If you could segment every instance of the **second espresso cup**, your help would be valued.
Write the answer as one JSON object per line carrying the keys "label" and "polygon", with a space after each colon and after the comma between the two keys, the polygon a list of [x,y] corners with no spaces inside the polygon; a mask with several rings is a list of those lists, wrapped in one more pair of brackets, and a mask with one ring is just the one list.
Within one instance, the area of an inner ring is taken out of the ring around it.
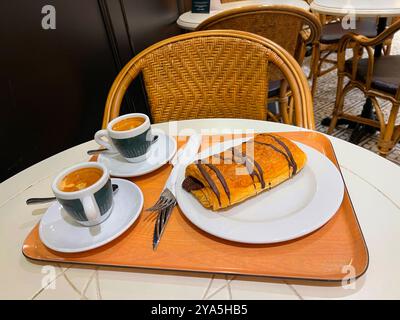
{"label": "second espresso cup", "polygon": [[147,115],[139,113],[130,113],[132,114],[127,114],[114,119],[107,125],[107,129],[100,130],[95,135],[95,141],[99,144],[112,151],[115,151],[119,153],[129,162],[140,162],[146,159],[146,155],[152,143],[153,137],[151,131],[150,121]]}

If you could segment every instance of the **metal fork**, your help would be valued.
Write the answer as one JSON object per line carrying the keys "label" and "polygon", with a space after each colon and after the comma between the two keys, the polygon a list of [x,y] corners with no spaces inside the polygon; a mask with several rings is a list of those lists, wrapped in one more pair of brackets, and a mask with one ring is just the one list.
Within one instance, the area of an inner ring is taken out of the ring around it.
{"label": "metal fork", "polygon": [[176,200],[174,203],[167,207],[159,211],[155,225],[153,237],[153,250],[156,250],[162,236],[165,229],[165,225],[166,225],[171,215],[172,211],[176,204]]}
{"label": "metal fork", "polygon": [[155,205],[146,210],[149,211],[159,212],[155,223],[153,239],[153,248],[155,251],[157,247],[173,209],[177,203],[175,195],[175,186],[180,168],[193,161],[197,153],[201,143],[201,136],[197,134],[193,134],[185,146],[179,150],[174,159],[174,166],[166,182],[164,189]]}

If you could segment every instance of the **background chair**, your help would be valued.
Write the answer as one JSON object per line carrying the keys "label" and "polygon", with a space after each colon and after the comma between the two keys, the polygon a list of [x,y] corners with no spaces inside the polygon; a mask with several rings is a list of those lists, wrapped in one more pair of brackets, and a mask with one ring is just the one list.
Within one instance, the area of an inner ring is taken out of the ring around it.
{"label": "background chair", "polygon": [[[397,21],[388,28],[382,33],[376,37],[371,39],[360,35],[352,34],[348,34],[343,37],[339,44],[338,51],[338,80],[336,101],[331,122],[328,132],[330,135],[336,126],[338,119],[346,119],[360,123],[380,128],[380,135],[378,143],[378,148],[381,155],[387,155],[399,140],[400,136],[400,126],[396,124],[396,120],[399,109],[400,101],[400,55],[374,57],[374,46],[384,43],[388,39],[392,37],[394,33],[400,29],[400,21]],[[366,96],[370,98],[376,113],[378,120],[373,120],[345,113],[343,109],[345,95],[354,88],[360,89]],[[391,102],[392,105],[387,122],[377,98],[381,98]],[[353,59],[346,61],[345,56],[346,49],[351,45],[353,48]],[[362,59],[362,55],[365,50],[369,57]],[[343,87],[345,77],[350,81]]]}
{"label": "background chair", "polygon": [[[343,29],[341,18],[331,16],[319,15],[319,18],[322,24],[322,29],[320,41],[315,47],[311,60],[310,78],[312,78],[312,94],[314,97],[316,90],[318,78],[336,69],[337,67],[337,59],[332,58],[332,54],[334,54],[338,51],[339,42],[344,35],[350,32],[372,38],[377,36],[377,18],[359,18],[356,22],[356,28],[352,30],[350,29]],[[383,55],[390,55],[392,41],[392,37],[388,37],[383,44]],[[392,18],[391,23],[397,22],[398,18]],[[330,65],[326,69],[322,69],[324,64]]]}
{"label": "background chair", "polygon": [[[301,65],[305,55],[305,47],[307,44],[314,45],[318,42],[321,32],[321,25],[318,19],[311,13],[297,7],[281,5],[273,6],[254,5],[224,11],[209,18],[201,23],[196,30],[217,30],[228,29],[246,31],[259,35],[273,41],[282,47],[295,58],[297,62]],[[271,72],[269,88],[269,102],[279,101],[279,114],[273,114],[269,111],[269,118],[276,121],[283,121],[287,123],[291,119],[283,119],[282,116],[286,113],[291,113],[290,94],[288,90],[286,81],[280,72],[275,68],[271,68]]]}
{"label": "background chair", "polygon": [[262,37],[249,33],[231,30],[216,30],[189,33],[164,40],[146,49],[133,58],[119,73],[110,90],[106,103],[103,121],[104,128],[111,119],[118,117],[122,100],[127,89],[134,78],[142,73],[144,81],[153,122],[157,123],[167,121],[200,118],[239,118],[266,119],[267,114],[266,110],[268,86],[271,66],[275,66],[284,76],[293,94],[293,114],[284,113],[284,120],[292,118],[294,124],[307,128],[315,128],[311,96],[307,81],[300,67],[291,55],[275,43]]}

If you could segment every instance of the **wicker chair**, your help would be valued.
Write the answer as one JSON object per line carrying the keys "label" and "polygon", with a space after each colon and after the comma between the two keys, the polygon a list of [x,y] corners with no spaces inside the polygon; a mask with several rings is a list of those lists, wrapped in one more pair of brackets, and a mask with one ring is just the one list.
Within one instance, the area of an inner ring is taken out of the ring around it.
{"label": "wicker chair", "polygon": [[[311,67],[309,78],[312,78],[312,95],[315,96],[318,78],[336,69],[337,67],[337,60],[331,58],[332,54],[337,53],[339,42],[343,36],[351,31],[351,32],[372,38],[377,36],[377,18],[361,18],[356,21],[356,30],[349,30],[343,29],[341,19],[337,17],[321,15],[318,16],[322,24],[322,32],[320,40],[314,51],[313,51]],[[383,44],[383,55],[390,55],[392,40],[390,36]],[[324,64],[328,64],[330,66],[323,70],[322,68]],[[393,18],[391,23],[394,23],[399,18]]]}
{"label": "wicker chair", "polygon": [[157,123],[172,120],[207,118],[246,118],[264,120],[268,117],[266,109],[270,66],[275,65],[285,77],[293,93],[294,114],[284,114],[288,121],[293,119],[296,126],[314,129],[314,122],[311,96],[307,81],[300,67],[288,53],[273,42],[259,36],[245,32],[230,30],[216,30],[189,33],[170,38],[155,44],[141,52],[125,65],[115,80],[110,90],[106,103],[103,121],[103,128],[112,119],[119,115],[121,102],[127,89],[134,78],[141,73],[143,77],[153,122]]}
{"label": "wicker chair", "polygon": [[[227,10],[213,16],[204,21],[198,26],[196,30],[200,30],[231,29],[245,31],[254,33],[273,41],[282,47],[293,56],[300,65],[301,65],[305,55],[305,48],[306,44],[316,44],[319,39],[321,32],[321,25],[317,18],[312,14],[302,9],[291,6],[280,5],[272,6],[255,5]],[[269,89],[269,102],[279,101],[279,114],[272,114],[269,110],[269,118],[277,121],[282,121],[283,110],[290,108],[289,98],[291,93],[287,89],[287,84],[283,76],[276,69],[272,69],[271,73]]]}
{"label": "wicker chair", "polygon": [[[397,21],[375,38],[371,39],[360,35],[352,34],[348,34],[343,37],[339,44],[338,53],[338,80],[336,101],[331,122],[328,132],[330,135],[336,126],[338,119],[342,118],[368,125],[380,128],[380,135],[378,143],[378,148],[381,155],[387,155],[399,140],[400,136],[400,125],[396,125],[396,120],[399,109],[400,101],[400,55],[374,57],[374,46],[385,43],[386,40],[392,37],[395,32],[400,29],[400,21]],[[378,120],[373,120],[345,113],[343,109],[345,95],[354,88],[360,89],[367,97],[371,99]],[[378,97],[391,102],[392,106],[387,122],[377,99]],[[345,56],[346,48],[351,44],[353,48],[353,58],[346,61]],[[365,50],[369,57],[362,59],[362,55]],[[350,81],[343,87],[345,77]]]}

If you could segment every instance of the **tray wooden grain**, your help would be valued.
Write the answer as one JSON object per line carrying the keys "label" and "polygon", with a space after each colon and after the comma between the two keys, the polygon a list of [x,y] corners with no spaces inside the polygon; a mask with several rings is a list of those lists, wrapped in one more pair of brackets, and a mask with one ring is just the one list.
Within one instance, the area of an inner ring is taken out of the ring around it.
{"label": "tray wooden grain", "polygon": [[[298,239],[276,244],[264,245],[250,245],[231,242],[210,235],[197,228],[186,219],[179,208],[175,208],[166,229],[157,251],[152,251],[152,242],[154,219],[147,212],[143,212],[136,222],[119,238],[102,247],[81,253],[66,254],[53,251],[44,246],[38,235],[38,225],[30,232],[23,245],[23,254],[30,259],[44,261],[97,265],[205,272],[231,274],[251,275],[283,278],[334,281],[341,281],[348,273],[349,269],[343,267],[351,264],[354,268],[354,277],[364,274],[368,266],[368,251],[346,188],[343,202],[337,213],[327,224],[310,234]],[[151,206],[157,199],[171,170],[171,165],[166,165],[152,173],[132,179],[144,192],[144,208]],[[287,132],[279,134],[312,147],[324,154],[338,166],[332,145],[327,137],[314,132]],[[185,143],[179,139],[178,145]]]}

